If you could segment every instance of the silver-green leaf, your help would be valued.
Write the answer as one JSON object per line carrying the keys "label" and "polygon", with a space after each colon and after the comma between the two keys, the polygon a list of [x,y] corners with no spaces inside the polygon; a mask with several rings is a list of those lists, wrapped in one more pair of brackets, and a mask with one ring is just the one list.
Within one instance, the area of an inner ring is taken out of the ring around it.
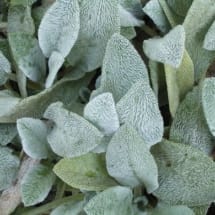
{"label": "silver-green leaf", "polygon": [[211,51],[215,51],[215,20],[209,29],[206,35],[205,35],[203,47],[208,50]]}

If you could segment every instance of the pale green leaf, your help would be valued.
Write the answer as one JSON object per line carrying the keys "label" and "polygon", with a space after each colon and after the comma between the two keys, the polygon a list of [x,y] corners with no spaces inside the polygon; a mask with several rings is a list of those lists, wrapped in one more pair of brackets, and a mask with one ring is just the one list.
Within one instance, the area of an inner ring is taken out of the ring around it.
{"label": "pale green leaf", "polygon": [[77,39],[79,31],[80,25],[80,21],[79,16],[80,14],[78,2],[77,0],[58,0],[48,9],[43,18],[39,27],[38,34],[40,46],[43,52],[46,57],[50,57],[54,51],[59,52],[64,58],[68,55],[70,51]]}
{"label": "pale green leaf", "polygon": [[50,148],[47,141],[47,128],[46,124],[42,121],[38,119],[28,118],[22,118],[17,120],[17,127],[19,135],[21,139],[22,146],[25,153],[29,156],[35,159],[41,159],[48,158],[50,154]]}
{"label": "pale green leaf", "polygon": [[159,187],[154,193],[158,198],[168,204],[196,206],[200,206],[214,201],[215,195],[215,181],[214,177],[215,167],[213,160],[202,152],[190,146],[180,143],[176,143],[165,140],[159,144],[155,145],[152,149],[152,154],[154,155],[156,162],[158,166],[159,174]]}
{"label": "pale green leaf", "polygon": [[214,61],[215,57],[215,51],[209,51],[204,49],[203,46],[205,35],[210,27],[213,21],[214,21],[215,13],[215,1],[207,0],[201,1],[203,0],[194,0],[188,12],[183,25],[184,25],[185,30],[186,34],[186,48],[190,56],[193,61],[194,65],[195,76],[195,80],[198,81],[204,75],[210,64]]}
{"label": "pale green leaf", "polygon": [[149,83],[147,69],[144,63],[139,55],[135,49],[126,38],[118,34],[114,34],[109,41],[107,47],[105,57],[103,63],[102,75],[101,80],[101,85],[99,89],[98,87],[98,92],[102,91],[103,92],[111,92],[116,102],[119,101],[136,81],[141,80],[148,84]]}
{"label": "pale green leaf", "polygon": [[168,32],[170,29],[170,25],[161,6],[160,5],[159,0],[152,0],[148,2],[143,9],[143,12],[152,19],[153,22],[155,23],[159,30],[160,30],[164,33]]}
{"label": "pale green leaf", "polygon": [[92,73],[83,78],[78,81],[73,81],[73,79],[63,79],[50,88],[45,90],[38,94],[29,97],[24,99],[21,99],[14,96],[6,93],[7,91],[0,92],[0,123],[15,123],[18,118],[29,117],[37,118],[41,118],[44,112],[49,105],[54,102],[59,101],[63,102],[66,105],[74,101],[78,98],[78,93],[79,89],[83,86],[88,85],[92,77]]}
{"label": "pale green leaf", "polygon": [[174,141],[179,142],[190,145],[199,149],[203,151],[208,154],[210,154],[211,153],[213,149],[215,144],[213,138],[213,137],[210,132],[205,119],[202,107],[201,96],[201,91],[200,89],[196,87],[193,91],[187,94],[187,95],[178,108],[177,112],[171,126],[170,133],[170,139]]}
{"label": "pale green leaf", "polygon": [[12,141],[15,137],[17,135],[17,131],[16,126],[15,124],[8,123],[10,124],[0,124],[0,145],[6,145]]}
{"label": "pale green leaf", "polygon": [[209,29],[206,35],[205,35],[203,47],[208,50],[211,51],[215,51],[215,20]]}
{"label": "pale green leaf", "polygon": [[172,8],[171,9],[179,15],[184,17],[184,15],[185,17],[187,13],[193,1],[194,0],[167,0],[168,5]]}
{"label": "pale green leaf", "polygon": [[207,215],[208,208],[210,207],[210,204],[202,206],[198,206],[192,207],[193,212],[194,210],[195,215]]}
{"label": "pale green leaf", "polygon": [[80,30],[78,39],[75,45],[68,56],[68,60],[70,64],[85,72],[89,72],[94,70],[101,66],[105,52],[106,46],[108,41],[113,34],[120,31],[120,21],[118,5],[118,0],[113,0],[109,1],[105,0],[81,0],[80,5]]}
{"label": "pale green leaf", "polygon": [[47,87],[45,88],[47,88],[51,87],[56,77],[59,70],[63,64],[64,62],[64,58],[61,53],[54,51],[53,51],[49,59],[48,65],[49,67],[49,74],[47,78],[45,86]]}
{"label": "pale green leaf", "polygon": [[194,66],[192,61],[186,50],[185,50],[181,65],[178,69],[176,69],[168,65],[165,65],[165,71],[167,87],[170,111],[172,116],[174,117],[179,104],[180,104],[180,101],[184,99],[185,95],[191,90],[194,84]]}
{"label": "pale green leaf", "polygon": [[83,190],[92,191],[100,191],[112,186],[116,185],[115,181],[111,178],[109,176],[106,170],[104,156],[90,153],[79,157],[67,159],[69,158],[66,158],[61,160],[55,165],[54,170],[55,174],[59,177],[65,182],[69,185],[75,188]]}
{"label": "pale green leaf", "polygon": [[64,157],[76,157],[87,153],[93,149],[100,144],[102,139],[103,135],[99,130],[86,120],[80,116],[64,108],[62,103],[58,102],[50,105],[45,112],[44,117],[54,122],[53,128],[48,133],[47,139],[53,151],[58,155]]}
{"label": "pale green leaf", "polygon": [[111,140],[108,146],[106,155],[107,167],[108,173],[113,177],[121,184],[132,187],[133,188],[142,184],[144,184],[149,194],[158,188],[158,172],[156,164],[153,157],[150,152],[147,145],[133,128],[127,125],[124,125],[118,130]]}
{"label": "pale green leaf", "polygon": [[136,32],[134,27],[121,27],[120,32],[120,34],[129,40],[131,40],[136,37]]}
{"label": "pale green leaf", "polygon": [[119,127],[119,122],[118,115],[116,111],[115,103],[113,97],[111,93],[104,93],[100,95],[99,95],[93,99],[85,106],[84,113],[84,117],[88,120],[93,124],[106,135],[108,136],[113,134]]}
{"label": "pale green leaf", "polygon": [[180,16],[173,11],[168,4],[166,0],[159,0],[159,3],[163,10],[171,26],[174,27],[178,25],[183,23],[184,17]]}
{"label": "pale green leaf", "polygon": [[8,79],[8,74],[11,73],[11,66],[9,61],[8,60],[0,50],[0,85],[6,84],[5,83]]}
{"label": "pale green leaf", "polygon": [[1,191],[11,186],[13,182],[15,182],[19,167],[19,160],[17,156],[12,155],[12,151],[9,148],[0,146],[0,164],[1,162],[0,169],[0,191]]}
{"label": "pale green leaf", "polygon": [[39,203],[43,201],[47,196],[50,191],[55,180],[55,176],[50,168],[47,167],[41,164],[39,164],[28,170],[28,171],[24,177],[21,182],[21,192],[22,202],[23,202],[25,206],[31,206]]}
{"label": "pale green leaf", "polygon": [[87,214],[88,215],[133,215],[132,210],[132,193],[130,189],[126,187],[122,187],[118,186],[116,187],[110,188],[98,194],[88,202],[84,209]]}
{"label": "pale green leaf", "polygon": [[154,209],[150,210],[148,213],[148,215],[183,215],[181,214],[186,215],[195,215],[193,211],[189,208],[186,206],[179,205],[175,206],[165,206],[161,205],[163,206],[158,206]]}
{"label": "pale green leaf", "polygon": [[136,129],[147,145],[150,149],[150,146],[155,144],[161,141],[163,135],[164,127],[163,123],[163,119],[160,112],[157,99],[154,94],[154,93],[148,84],[144,83],[143,81],[139,81],[131,87],[131,88],[127,93],[117,104],[117,110],[119,117],[121,123],[128,123]]}
{"label": "pale green leaf", "polygon": [[80,215],[80,213],[83,209],[84,203],[86,202],[82,201],[79,202],[73,201],[66,203],[59,206],[50,213],[50,215]]}
{"label": "pale green leaf", "polygon": [[162,38],[156,38],[145,40],[143,44],[143,48],[145,53],[150,59],[166,64],[170,65],[175,68],[178,68],[181,64],[185,48],[185,32],[183,26],[179,25],[178,25]]}
{"label": "pale green leaf", "polygon": [[202,97],[202,101],[204,114],[209,128],[213,136],[215,136],[215,110],[214,112],[215,106],[215,78],[208,78],[203,81]]}

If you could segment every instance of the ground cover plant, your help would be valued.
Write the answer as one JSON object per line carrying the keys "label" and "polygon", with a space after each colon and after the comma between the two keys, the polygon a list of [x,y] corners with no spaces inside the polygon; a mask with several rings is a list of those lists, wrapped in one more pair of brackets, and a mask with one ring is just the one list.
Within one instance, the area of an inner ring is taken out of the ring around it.
{"label": "ground cover plant", "polygon": [[215,130],[215,1],[210,0],[30,0],[0,0],[0,215],[7,215],[155,215],[199,215],[214,214],[213,205],[215,198],[215,166],[214,162]]}

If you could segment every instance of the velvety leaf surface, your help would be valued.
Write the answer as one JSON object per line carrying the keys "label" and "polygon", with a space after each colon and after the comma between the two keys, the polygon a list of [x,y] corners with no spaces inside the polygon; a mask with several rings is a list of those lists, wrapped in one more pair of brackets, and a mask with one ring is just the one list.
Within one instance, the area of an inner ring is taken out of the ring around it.
{"label": "velvety leaf surface", "polygon": [[93,99],[85,106],[84,113],[84,117],[88,120],[93,124],[106,135],[111,135],[120,127],[119,122],[118,115],[116,111],[115,103],[113,97],[111,93],[104,93],[100,95],[99,95]]}
{"label": "velvety leaf surface", "polygon": [[205,36],[204,43],[203,47],[204,45],[204,48],[210,51],[215,51],[215,37],[214,39],[215,31],[215,20],[209,29],[206,35]]}
{"label": "velvety leaf surface", "polygon": [[157,167],[147,145],[133,128],[127,125],[124,125],[118,130],[111,140],[108,146],[106,155],[107,167],[108,173],[113,177],[120,183],[126,186],[135,187],[141,184],[144,184],[149,194],[158,188]]}
{"label": "velvety leaf surface", "polygon": [[139,81],[131,87],[131,88],[127,93],[117,104],[117,111],[119,115],[120,123],[127,123],[134,127],[138,132],[148,146],[149,147],[155,144],[161,140],[163,135],[163,120],[159,110],[157,98],[155,97],[154,93],[148,84],[143,82],[144,81]]}
{"label": "velvety leaf surface", "polygon": [[18,157],[12,154],[12,150],[6,147],[4,147],[0,146],[0,164],[1,162],[0,169],[0,189],[1,191],[11,186],[14,181],[16,180],[16,176],[18,172],[19,166],[19,161]]}
{"label": "velvety leaf surface", "polygon": [[43,201],[47,196],[50,191],[55,179],[55,175],[52,173],[51,169],[41,164],[39,164],[30,169],[24,177],[21,183],[21,190],[22,202],[23,202],[25,206],[31,206],[39,203]]}
{"label": "velvety leaf surface", "polygon": [[158,166],[159,174],[159,187],[154,193],[159,199],[169,204],[179,204],[193,206],[200,206],[208,203],[214,201],[215,191],[215,187],[214,172],[215,166],[213,160],[202,152],[190,146],[179,143],[169,142],[171,141],[164,140],[159,144],[155,145],[152,149],[152,153],[155,159]]}
{"label": "velvety leaf surface", "polygon": [[99,155],[90,153],[82,156],[68,159],[69,158],[65,158],[61,160],[55,165],[54,170],[55,174],[59,177],[65,182],[69,185],[75,188],[83,190],[92,191],[100,191],[112,186],[116,185],[115,181],[109,176],[106,170],[104,158],[102,155]]}
{"label": "velvety leaf surface", "polygon": [[100,214],[107,215],[133,215],[131,206],[132,198],[132,193],[130,189],[129,188],[117,186],[117,187],[110,188],[98,194],[88,202],[84,209],[87,214],[88,215],[102,215]]}
{"label": "velvety leaf surface", "polygon": [[49,145],[47,141],[47,128],[46,124],[42,121],[38,119],[28,118],[22,118],[17,120],[17,127],[19,135],[20,136],[23,149],[27,155],[35,159],[42,159],[47,158],[50,154],[50,149]]}
{"label": "velvety leaf surface", "polygon": [[186,97],[182,102],[179,107],[177,111],[174,119],[171,126],[170,133],[170,140],[183,143],[189,145],[190,145],[203,151],[209,155],[212,151],[215,144],[213,138],[213,137],[210,132],[205,119],[202,107],[201,95],[201,91],[197,86],[192,92],[188,93]]}
{"label": "velvety leaf surface", "polygon": [[17,131],[16,126],[15,124],[10,123],[8,124],[0,124],[0,145],[4,145],[2,146],[6,145],[11,142],[16,135],[17,135]]}
{"label": "velvety leaf surface", "polygon": [[11,66],[9,61],[8,60],[0,50],[0,85],[6,84],[5,83],[8,79],[8,73],[11,73]]}
{"label": "velvety leaf surface", "polygon": [[185,32],[183,26],[179,25],[174,28],[167,34],[162,38],[155,38],[147,40],[145,40],[143,44],[143,48],[145,53],[150,59],[166,64],[170,65],[175,68],[179,67],[182,61],[183,56],[185,47],[184,45],[185,41]]}
{"label": "velvety leaf surface", "polygon": [[99,130],[86,120],[80,116],[72,112],[71,112],[64,108],[62,103],[58,102],[50,105],[44,113],[44,117],[55,123],[52,128],[48,133],[47,139],[53,151],[58,155],[64,157],[76,157],[87,153],[100,144],[102,139],[103,135]]}

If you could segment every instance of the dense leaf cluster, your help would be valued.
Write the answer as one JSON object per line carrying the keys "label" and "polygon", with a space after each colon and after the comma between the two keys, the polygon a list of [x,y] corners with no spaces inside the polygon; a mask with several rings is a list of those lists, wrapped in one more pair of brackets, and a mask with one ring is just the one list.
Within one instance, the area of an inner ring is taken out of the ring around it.
{"label": "dense leaf cluster", "polygon": [[[215,1],[211,0],[36,0],[1,0],[0,5],[0,190],[0,215],[31,215],[41,214],[62,215],[206,215],[210,205],[215,199],[215,165],[213,159],[213,152],[215,145],[215,83],[213,63],[215,59]],[[208,73],[210,65],[212,72]]]}

